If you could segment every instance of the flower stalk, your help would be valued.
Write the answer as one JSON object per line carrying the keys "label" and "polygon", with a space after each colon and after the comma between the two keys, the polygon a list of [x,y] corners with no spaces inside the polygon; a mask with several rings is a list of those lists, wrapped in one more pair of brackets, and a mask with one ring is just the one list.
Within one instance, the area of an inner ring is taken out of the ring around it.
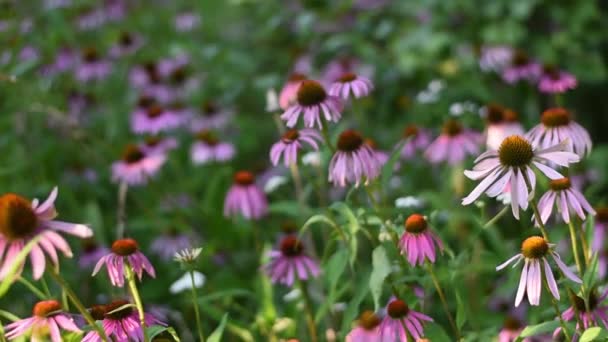
{"label": "flower stalk", "polygon": [[144,342],[150,341],[146,329],[145,314],[142,301],[136,284],[135,275],[130,264],[125,262],[125,273],[131,294],[135,302],[144,338]]}
{"label": "flower stalk", "polygon": [[191,268],[189,271],[191,282],[191,291],[194,309],[195,313],[197,329],[200,341],[203,342],[205,341],[202,325],[200,312],[199,311],[198,299],[195,282],[194,276],[194,272]]}

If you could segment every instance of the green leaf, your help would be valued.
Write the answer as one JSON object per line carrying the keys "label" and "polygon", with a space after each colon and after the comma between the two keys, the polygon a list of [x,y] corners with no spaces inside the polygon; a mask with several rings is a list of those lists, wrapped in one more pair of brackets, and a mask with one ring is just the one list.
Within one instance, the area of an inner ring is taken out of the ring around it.
{"label": "green leaf", "polygon": [[13,261],[5,277],[0,284],[0,298],[2,298],[10,288],[16,278],[15,275],[20,268],[20,266],[24,261],[34,246],[37,244],[41,237],[40,235],[39,235],[32,239],[31,239],[17,255]]}
{"label": "green leaf", "polygon": [[374,302],[375,307],[375,311],[378,311],[380,307],[380,297],[382,293],[383,284],[385,279],[391,272],[391,265],[389,260],[387,256],[385,248],[381,245],[374,249],[372,256],[372,265],[373,269],[371,275],[370,274],[369,286]]}
{"label": "green leaf", "polygon": [[167,327],[155,325],[155,326],[146,327],[146,331],[148,336],[152,340],[157,336],[164,332],[165,332],[171,335],[171,336],[175,341],[179,342],[181,341],[175,330],[171,327]]}
{"label": "green leaf", "polygon": [[305,231],[312,225],[316,223],[324,223],[332,227],[333,228],[339,229],[334,221],[329,218],[325,215],[321,214],[316,214],[318,215],[314,215],[307,220],[304,224],[300,230],[300,234],[298,235],[302,236]]}
{"label": "green leaf", "polygon": [[462,328],[465,323],[467,319],[466,309],[461,296],[460,292],[457,290],[455,293],[457,304],[456,320],[456,324],[459,330]]}
{"label": "green leaf", "polygon": [[594,253],[591,260],[589,265],[585,271],[584,275],[583,276],[583,284],[588,288],[592,288],[594,285],[594,281],[598,279],[598,254]]}
{"label": "green leaf", "polygon": [[584,331],[579,340],[579,342],[605,341],[608,340],[608,331],[599,327],[592,327]]}
{"label": "green leaf", "polygon": [[402,149],[407,140],[401,140],[397,145],[392,152],[389,159],[382,168],[381,173],[381,184],[385,186],[387,185],[391,177],[394,173],[394,166],[397,162],[399,158]]}
{"label": "green leaf", "polygon": [[360,304],[368,293],[370,287],[368,282],[369,276],[365,275],[359,279],[356,291],[343,315],[342,332],[343,338],[350,329],[352,323],[358,314]]}
{"label": "green leaf", "polygon": [[546,322],[535,325],[528,326],[520,333],[519,337],[521,338],[535,336],[546,333],[553,332],[557,328],[558,328],[560,324],[556,319],[552,321]]}
{"label": "green leaf", "polygon": [[228,313],[226,313],[222,318],[220,323],[218,326],[207,339],[207,342],[220,342],[225,328],[228,317]]}
{"label": "green leaf", "polygon": [[346,266],[348,259],[348,251],[345,249],[340,249],[331,257],[324,268],[327,279],[329,283],[329,291],[333,292],[340,277],[346,268]]}
{"label": "green leaf", "polygon": [[356,216],[353,212],[348,205],[342,202],[337,202],[331,205],[331,209],[335,210],[341,214],[347,221],[347,231],[349,234],[348,239],[350,254],[350,263],[352,267],[356,260],[358,245],[358,241],[356,238],[357,233],[361,228],[358,220]]}
{"label": "green leaf", "polygon": [[447,332],[445,331],[441,325],[434,322],[430,322],[426,328],[425,326],[425,338],[429,339],[430,341],[437,342],[448,342],[452,341],[449,336]]}

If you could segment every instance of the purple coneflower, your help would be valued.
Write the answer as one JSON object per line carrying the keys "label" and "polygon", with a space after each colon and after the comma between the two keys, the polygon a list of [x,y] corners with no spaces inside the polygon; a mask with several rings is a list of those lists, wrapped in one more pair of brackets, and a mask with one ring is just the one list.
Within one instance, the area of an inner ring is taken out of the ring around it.
{"label": "purple coneflower", "polygon": [[[40,204],[37,198],[31,202],[17,194],[11,193],[6,193],[0,196],[0,265],[0,279],[4,279],[12,266],[16,257],[33,238],[40,237],[29,253],[33,272],[33,277],[36,281],[41,278],[44,272],[46,264],[45,252],[49,257],[52,264],[58,265],[57,249],[68,257],[72,257],[71,249],[62,236],[56,232],[59,231],[83,238],[87,238],[93,235],[92,230],[85,225],[53,220],[58,216],[54,205],[58,192],[56,186],[45,201]],[[17,269],[16,277],[21,274],[25,261]]]}
{"label": "purple coneflower", "polygon": [[110,52],[110,56],[116,58],[124,56],[134,54],[143,44],[143,39],[139,36],[125,31],[121,33],[115,45],[111,48]]}
{"label": "purple coneflower", "polygon": [[419,127],[413,124],[408,124],[405,128],[403,132],[403,139],[407,141],[404,144],[401,152],[401,156],[405,159],[409,159],[415,156],[416,152],[425,150],[431,142],[431,136],[429,132],[425,129]]}
{"label": "purple coneflower", "polygon": [[[561,315],[564,321],[577,320],[576,329],[583,331],[593,326],[602,326],[608,329],[608,306],[600,304],[608,297],[608,291],[605,291],[599,298],[594,290],[589,292],[587,304],[583,298],[572,294],[573,298],[574,306],[571,306],[565,311]],[[555,338],[559,336],[561,332],[561,327],[554,330],[553,337]],[[583,326],[581,328],[578,322],[582,322]],[[578,312],[578,320],[576,317]]]}
{"label": "purple coneflower", "polygon": [[551,65],[547,65],[543,67],[543,72],[540,78],[538,85],[539,91],[550,94],[557,94],[566,92],[568,90],[576,88],[577,84],[577,80],[575,76],[567,72],[559,70],[555,66]]}
{"label": "purple coneflower", "polygon": [[374,151],[365,143],[363,138],[357,131],[351,130],[346,130],[340,134],[337,144],[337,150],[330,162],[329,169],[329,181],[336,186],[344,187],[348,184],[353,184],[357,187],[363,180],[365,184],[379,176],[381,167],[380,162],[376,159]]}
{"label": "purple coneflower", "polygon": [[180,127],[185,121],[184,116],[179,114],[179,113],[168,108],[165,108],[157,104],[153,104],[144,108],[138,108],[133,112],[131,120],[131,127],[134,133],[144,133],[157,134],[160,132],[171,130]]}
{"label": "purple coneflower", "polygon": [[404,341],[408,340],[408,335],[413,337],[416,341],[424,336],[423,326],[424,322],[433,322],[432,318],[419,312],[413,310],[402,300],[394,297],[390,299],[386,309],[387,313],[383,319],[379,327],[379,333],[381,341]]}
{"label": "purple coneflower", "polygon": [[78,264],[81,269],[89,270],[91,268],[103,257],[111,251],[106,246],[101,246],[92,238],[83,240],[82,246],[82,250],[79,256]]}
{"label": "purple coneflower", "polygon": [[288,129],[283,135],[279,141],[273,145],[270,151],[270,157],[271,161],[274,166],[278,165],[282,155],[285,166],[288,166],[292,164],[297,164],[298,158],[298,152],[302,147],[304,143],[308,144],[312,149],[317,150],[319,149],[318,142],[322,140],[320,134],[316,131],[312,129],[304,129],[300,130],[294,129]]}
{"label": "purple coneflower", "polygon": [[131,85],[137,89],[142,89],[153,84],[161,83],[162,79],[159,72],[157,63],[153,61],[149,61],[141,65],[135,66],[129,73],[129,81]]}
{"label": "purple coneflower", "polygon": [[239,214],[248,219],[259,219],[266,215],[268,208],[266,196],[262,190],[255,184],[255,177],[250,171],[238,171],[234,177],[234,182],[227,194],[224,203],[224,216],[229,217]]}
{"label": "purple coneflower", "polygon": [[[100,320],[105,333],[111,340],[124,341],[145,342],[143,332],[137,311],[131,306],[125,306],[131,303],[126,300],[115,300],[108,304],[104,305],[98,305],[94,306],[89,310],[95,320]],[[167,325],[148,313],[144,313],[144,319],[146,326],[160,325],[164,326]],[[90,331],[83,337],[82,342],[101,342],[102,340],[96,331]]]}
{"label": "purple coneflower", "polygon": [[66,47],[62,47],[56,54],[53,63],[48,65],[44,67],[42,71],[43,75],[50,76],[67,71],[72,69],[77,59],[76,55],[72,49]]}
{"label": "purple coneflower", "polygon": [[487,127],[485,133],[487,150],[498,150],[501,144],[508,136],[515,135],[524,135],[524,129],[519,121],[517,113],[511,110],[495,104],[490,104],[485,107],[484,113],[487,123]]}
{"label": "purple coneflower", "polygon": [[124,150],[122,159],[113,163],[111,167],[112,171],[112,180],[119,182],[124,182],[130,185],[142,185],[146,183],[148,179],[156,175],[166,160],[166,155],[158,154],[149,155],[144,153],[140,148],[135,145],[128,145]]}
{"label": "purple coneflower", "polygon": [[578,283],[582,283],[581,279],[576,276],[561,260],[560,256],[553,250],[554,245],[547,242],[544,238],[537,236],[532,236],[523,241],[520,253],[512,257],[502,264],[496,267],[497,271],[501,270],[515,261],[514,268],[523,258],[524,264],[515,301],[515,307],[519,306],[526,291],[529,304],[537,307],[540,303],[542,280],[543,274],[553,297],[559,300],[560,296],[558,288],[549,263],[546,257],[551,256],[559,268],[567,278]]}
{"label": "purple coneflower", "polygon": [[[521,321],[517,318],[509,315],[505,320],[502,328],[499,333],[498,338],[498,342],[512,342],[516,340],[520,335],[524,328],[524,326]],[[530,342],[530,338],[524,338],[521,342]]]}
{"label": "purple coneflower", "polygon": [[535,190],[536,178],[532,166],[534,166],[551,179],[564,178],[561,174],[543,163],[552,163],[566,167],[570,164],[578,162],[580,158],[575,154],[567,151],[567,142],[562,142],[557,145],[544,149],[537,149],[526,139],[517,135],[513,135],[504,140],[497,151],[486,151],[477,158],[473,170],[465,170],[464,175],[473,180],[482,180],[469,195],[462,200],[463,205],[470,205],[485,192],[489,197],[496,197],[510,190],[511,196],[511,206],[514,217],[519,219],[519,208],[526,210],[528,206],[528,194]]}
{"label": "purple coneflower", "polygon": [[289,76],[287,81],[281,90],[279,96],[279,105],[281,109],[285,110],[295,103],[297,99],[297,92],[302,81],[307,79],[305,75],[298,73],[294,73]]}
{"label": "purple coneflower", "polygon": [[535,82],[539,78],[542,71],[541,65],[535,61],[531,60],[526,54],[521,51],[515,51],[512,56],[511,65],[505,68],[502,73],[503,79],[508,83],[513,84],[521,80],[526,80],[531,82]]}
{"label": "purple coneflower", "polygon": [[269,253],[270,257],[270,262],[263,267],[273,283],[283,284],[291,287],[296,280],[306,280],[313,277],[317,277],[320,273],[320,269],[316,262],[310,257],[304,253],[304,246],[295,236],[291,235],[283,238],[280,243],[280,250],[274,250]]}
{"label": "purple coneflower", "polygon": [[434,263],[436,258],[436,246],[442,253],[443,249],[443,244],[439,238],[429,229],[427,220],[421,214],[412,214],[405,220],[405,230],[399,242],[399,246],[401,250],[401,254],[407,255],[408,262],[413,266],[419,265],[422,266],[427,259],[432,263]]}
{"label": "purple coneflower", "polygon": [[349,97],[351,92],[355,98],[358,98],[366,96],[372,91],[374,87],[372,83],[368,78],[354,74],[349,72],[344,74],[337,79],[331,86],[329,90],[329,95],[340,97],[346,101]]}
{"label": "purple coneflower", "polygon": [[328,122],[338,122],[341,117],[341,112],[343,108],[342,100],[338,97],[326,94],[327,93],[321,84],[312,80],[303,80],[298,88],[296,95],[296,101],[281,115],[281,119],[283,119],[288,127],[294,127],[296,124],[301,114],[303,114],[303,120],[306,127],[312,128],[316,125],[320,130],[323,125],[321,121],[322,116]]}
{"label": "purple coneflower", "polygon": [[446,161],[452,166],[464,160],[468,155],[472,155],[478,152],[481,135],[474,131],[464,128],[459,121],[450,118],[444,125],[442,133],[438,138],[429,145],[425,152],[425,157],[432,163],[438,163]]}
{"label": "purple coneflower", "polygon": [[46,335],[50,335],[51,342],[62,342],[61,330],[76,332],[81,332],[70,317],[61,311],[61,304],[55,300],[38,301],[33,308],[33,314],[31,317],[19,320],[5,326],[5,335],[8,340],[14,340],[30,331],[32,332],[31,341],[42,341]]}
{"label": "purple coneflower", "polygon": [[234,146],[230,143],[224,142],[220,142],[216,136],[211,132],[207,130],[202,130],[196,134],[196,140],[193,144],[190,151],[191,159],[194,164],[206,164],[213,161],[222,162],[231,160],[234,156],[235,152]]}
{"label": "purple coneflower", "polygon": [[170,229],[169,231],[154,239],[150,247],[150,251],[156,254],[162,259],[166,261],[171,260],[177,252],[190,248],[193,244],[193,237],[189,235],[181,233],[174,229]]}
{"label": "purple coneflower", "polygon": [[110,253],[102,257],[97,263],[92,274],[93,277],[99,272],[105,263],[107,270],[112,285],[119,287],[124,287],[125,271],[125,261],[130,266],[141,282],[143,271],[155,279],[155,271],[152,265],[142,252],[139,251],[138,243],[134,239],[127,238],[117,240],[112,244]]}
{"label": "purple coneflower", "polygon": [[555,207],[556,205],[565,223],[570,223],[570,212],[576,213],[582,221],[586,219],[585,211],[586,212],[591,215],[595,215],[595,211],[582,194],[576,189],[571,186],[570,178],[561,178],[557,179],[551,180],[549,185],[550,189],[539,199],[538,208],[543,224],[547,222],[552,213],[554,205]]}
{"label": "purple coneflower", "polygon": [[569,150],[582,157],[590,153],[592,146],[592,141],[587,131],[580,125],[571,119],[571,113],[567,110],[563,108],[551,108],[543,112],[541,118],[541,123],[531,129],[526,135],[532,144],[541,148],[547,148],[567,139]]}
{"label": "purple coneflower", "polygon": [[192,122],[190,123],[190,127],[193,132],[198,132],[202,130],[222,129],[226,126],[230,119],[232,115],[230,111],[223,109],[219,107],[213,102],[209,101],[205,101],[200,107],[199,115],[192,118]]}
{"label": "purple coneflower", "polygon": [[357,321],[357,327],[353,328],[346,337],[346,342],[380,342],[378,327],[381,322],[381,318],[372,311],[367,310],[362,313]]}
{"label": "purple coneflower", "polygon": [[[382,166],[388,162],[390,158],[390,154],[387,152],[379,149],[377,144],[376,141],[370,138],[365,138],[363,143],[370,147],[374,154],[375,159],[377,160],[380,165],[381,166]],[[394,169],[398,169],[400,167],[399,163],[395,163],[394,168]]]}
{"label": "purple coneflower", "polygon": [[[608,231],[608,207],[596,207],[595,210],[596,214],[594,228],[594,237],[592,243],[592,248],[594,252],[600,252],[600,254],[604,254],[601,252],[608,252],[604,250],[604,245],[606,234]],[[608,259],[608,255],[606,258]]]}
{"label": "purple coneflower", "polygon": [[174,25],[177,32],[187,32],[191,31],[200,26],[201,20],[200,16],[198,14],[189,12],[186,12],[175,15]]}
{"label": "purple coneflower", "polygon": [[177,148],[178,144],[177,139],[170,137],[150,136],[146,137],[145,141],[139,145],[140,150],[147,155],[159,155],[157,154],[165,155],[171,150]]}
{"label": "purple coneflower", "polygon": [[499,45],[497,46],[482,46],[480,51],[479,64],[482,71],[488,71],[501,72],[512,62],[514,50],[509,46]]}
{"label": "purple coneflower", "polygon": [[91,47],[84,50],[82,53],[81,59],[75,71],[75,77],[80,81],[85,82],[103,79],[111,73],[111,63],[108,61],[101,58],[96,49]]}

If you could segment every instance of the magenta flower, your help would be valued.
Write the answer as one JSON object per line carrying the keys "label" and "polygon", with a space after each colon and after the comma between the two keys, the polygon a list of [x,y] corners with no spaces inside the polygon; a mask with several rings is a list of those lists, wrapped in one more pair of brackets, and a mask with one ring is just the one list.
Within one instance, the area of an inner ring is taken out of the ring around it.
{"label": "magenta flower", "polygon": [[[85,225],[53,220],[58,216],[54,205],[58,192],[56,186],[45,201],[40,205],[37,198],[31,202],[15,193],[7,193],[0,196],[0,266],[0,279],[5,278],[16,257],[29,242],[36,237],[41,237],[29,253],[34,279],[40,279],[44,272],[46,264],[45,253],[54,265],[58,265],[57,249],[68,257],[72,257],[72,252],[69,246],[62,236],[56,232],[59,231],[83,238],[87,238],[93,235],[92,230]],[[16,276],[20,275],[25,262],[22,263],[17,270]]]}
{"label": "magenta flower", "polygon": [[[575,307],[571,306],[565,311],[561,315],[565,322],[566,321],[577,320],[576,330],[585,330],[593,326],[602,326],[608,329],[608,306],[600,304],[608,297],[608,291],[606,291],[599,297],[599,299],[594,289],[589,294],[588,300],[586,306],[584,299],[578,296],[573,296]],[[553,337],[555,338],[561,334],[561,328],[557,328],[554,332]],[[582,322],[583,327],[580,327],[579,322]],[[578,318],[576,317],[578,311]]]}
{"label": "magenta flower", "polygon": [[561,71],[554,66],[548,65],[543,68],[543,72],[540,78],[538,85],[539,91],[550,94],[557,94],[566,92],[568,90],[576,88],[577,84],[577,80],[576,77],[569,73],[564,71]]}
{"label": "magenta flower", "polygon": [[5,335],[8,340],[13,340],[18,338],[30,331],[32,332],[31,341],[41,341],[45,340],[45,335],[50,335],[51,342],[63,342],[60,329],[79,333],[81,331],[69,316],[61,311],[61,306],[59,302],[55,300],[38,301],[33,308],[33,316],[12,323],[5,326]]}
{"label": "magenta flower", "polygon": [[145,139],[145,141],[139,145],[139,149],[146,155],[166,155],[170,151],[177,148],[178,144],[177,139],[170,137],[150,136]]}
{"label": "magenta flower", "polygon": [[367,96],[372,91],[374,87],[372,83],[368,78],[354,74],[349,72],[344,74],[335,81],[331,86],[329,90],[329,94],[333,96],[340,97],[345,100],[347,100],[351,93],[356,98]]}
{"label": "magenta flower", "polygon": [[[389,160],[391,155],[387,152],[379,149],[375,141],[376,140],[374,140],[370,138],[366,138],[363,143],[370,147],[373,153],[375,158],[378,162],[381,167],[385,165]],[[395,163],[394,168],[396,170],[400,167],[399,163]]]}
{"label": "magenta flower", "polygon": [[227,193],[224,203],[224,216],[229,217],[239,214],[248,219],[259,219],[266,215],[268,208],[266,196],[262,190],[255,184],[255,177],[251,172],[245,171],[238,171],[234,177],[234,183]]}
{"label": "magenta flower", "polygon": [[502,76],[503,80],[510,84],[513,84],[521,80],[533,82],[537,81],[541,74],[542,70],[541,65],[537,62],[530,59],[526,54],[521,51],[516,51],[512,57],[511,65],[505,68],[502,72]]}
{"label": "magenta flower", "polygon": [[[117,300],[105,305],[97,305],[90,309],[91,314],[95,320],[101,320],[102,327],[106,335],[110,340],[117,341],[122,341],[145,342],[143,332],[137,311],[131,305],[121,309],[120,308],[129,304],[128,300]],[[82,340],[82,342],[103,342],[97,331],[94,330],[87,333]],[[145,326],[150,326],[159,325],[166,326],[166,324],[160,321],[150,314],[146,313],[144,315]]]}
{"label": "magenta flower", "polygon": [[129,81],[132,86],[137,89],[143,89],[154,84],[158,84],[161,83],[162,79],[158,70],[158,66],[156,62],[152,61],[136,66],[129,72]]}
{"label": "magenta flower", "polygon": [[[477,158],[473,170],[465,170],[464,175],[473,180],[482,180],[469,195],[462,200],[462,205],[468,205],[472,203],[484,193],[491,197],[496,197],[510,191],[512,212],[515,218],[519,219],[519,208],[526,210],[528,206],[528,194],[535,190],[536,178],[532,166],[534,166],[551,179],[564,178],[561,174],[544,163],[552,163],[566,167],[570,164],[578,162],[579,158],[576,154],[566,151],[567,141],[545,149],[535,149],[531,143],[521,136],[514,135],[505,139],[497,151],[486,151]],[[526,177],[529,184],[526,184]]]}
{"label": "magenta flower", "polygon": [[571,186],[570,178],[562,178],[560,179],[555,179],[550,181],[550,190],[545,193],[539,200],[538,207],[543,224],[547,222],[552,213],[554,205],[555,207],[556,205],[565,223],[569,223],[571,212],[576,213],[582,221],[586,219],[585,211],[586,212],[591,215],[595,215],[595,211],[582,194],[576,189]]}
{"label": "magenta flower", "polygon": [[118,38],[118,40],[115,45],[111,48],[110,52],[110,56],[117,58],[124,56],[133,54],[139,50],[143,44],[143,40],[140,36],[132,34],[128,32],[122,32]]}
{"label": "magenta flower", "polygon": [[77,60],[77,56],[72,49],[66,47],[62,47],[56,54],[53,63],[48,65],[43,68],[42,73],[43,75],[50,76],[65,72],[72,69],[74,65]]}
{"label": "magenta flower", "polygon": [[[554,245],[547,242],[544,238],[537,236],[532,236],[523,241],[520,253],[512,257],[502,264],[496,267],[497,272],[515,261],[514,268],[523,258],[524,264],[515,301],[515,307],[519,306],[526,291],[529,304],[537,307],[540,303],[542,281],[544,276],[549,287],[551,293],[558,301],[560,297],[559,291],[549,263],[546,257],[551,256],[554,261],[566,277],[575,282],[582,283],[581,279],[576,276],[561,260],[560,256],[553,250]],[[544,271],[540,268],[544,266]]]}
{"label": "magenta flower", "polygon": [[203,130],[196,135],[196,140],[193,144],[190,151],[191,159],[194,164],[206,164],[214,161],[223,162],[231,160],[235,154],[234,146],[230,143],[224,142],[220,142],[216,136],[211,131]]}
{"label": "magenta flower", "polygon": [[297,129],[290,129],[284,133],[280,141],[279,141],[273,145],[270,151],[270,157],[271,161],[274,166],[278,165],[282,155],[285,166],[288,166],[292,164],[297,164],[298,158],[298,152],[302,147],[304,143],[308,144],[312,149],[317,150],[319,149],[318,142],[322,140],[320,134],[316,131],[312,129],[303,129],[298,131]]}
{"label": "magenta flower", "polygon": [[405,220],[405,231],[399,242],[399,246],[402,254],[407,255],[408,262],[413,266],[419,265],[422,266],[427,259],[432,263],[434,263],[436,258],[436,246],[442,253],[443,249],[443,244],[439,238],[429,229],[428,224],[424,216],[417,214],[412,214]]}
{"label": "magenta flower", "polygon": [[406,140],[401,152],[401,156],[405,159],[410,159],[415,156],[417,151],[423,151],[430,145],[431,141],[431,134],[425,129],[423,129],[413,124],[409,124],[411,125],[406,126],[403,132],[403,139]]}
{"label": "magenta flower", "polygon": [[337,144],[337,150],[330,162],[329,169],[329,181],[336,186],[345,187],[348,183],[353,184],[357,187],[363,180],[365,184],[379,176],[381,167],[380,162],[376,159],[374,151],[365,143],[363,138],[357,131],[351,130],[346,130],[340,134]]}
{"label": "magenta flower", "polygon": [[592,141],[587,131],[577,123],[571,119],[571,115],[569,111],[563,108],[552,108],[543,112],[541,118],[541,123],[531,129],[526,135],[532,144],[541,148],[547,148],[565,140],[568,140],[568,150],[572,151],[581,157],[581,158],[590,153],[592,146]]}
{"label": "magenta flower", "polygon": [[373,312],[369,310],[362,312],[357,322],[357,326],[350,331],[346,338],[346,342],[381,342],[379,335],[378,327],[381,323],[381,319]]}
{"label": "magenta flower", "polygon": [[303,81],[307,79],[305,75],[298,73],[292,73],[285,84],[281,90],[279,96],[279,105],[281,109],[286,110],[297,101],[297,93],[300,85]]}
{"label": "magenta flower", "polygon": [[269,253],[270,257],[270,262],[263,267],[273,283],[283,284],[291,287],[294,283],[296,279],[302,280],[306,280],[313,277],[317,277],[320,273],[320,269],[316,262],[310,257],[304,253],[304,246],[294,235],[284,236],[280,243],[280,250],[274,250]]}
{"label": "magenta flower", "polygon": [[88,270],[93,267],[97,263],[99,259],[103,257],[111,251],[105,246],[100,246],[93,238],[83,240],[82,249],[81,253],[79,254],[79,258],[78,263],[80,268]]}
{"label": "magenta flower", "polygon": [[179,233],[179,232],[174,229],[171,229],[166,233],[154,239],[150,247],[150,250],[164,260],[167,261],[171,260],[177,252],[190,248],[193,244],[193,237],[189,235]]}
{"label": "magenta flower", "polygon": [[406,341],[408,338],[408,334],[416,340],[422,338],[424,335],[423,326],[424,322],[433,322],[432,318],[419,312],[413,310],[402,300],[394,297],[390,299],[386,309],[388,314],[383,319],[378,329],[379,329],[380,341]]}
{"label": "magenta flower", "polygon": [[[516,340],[524,329],[522,322],[518,319],[509,315],[505,320],[502,328],[499,333],[498,338],[498,342],[512,342]],[[524,338],[521,342],[530,342],[530,338]]]}
{"label": "magenta flower", "polygon": [[125,271],[125,267],[131,267],[133,271],[141,282],[144,271],[153,278],[155,278],[155,270],[144,254],[139,251],[138,243],[132,239],[128,238],[114,241],[111,247],[111,252],[100,259],[97,263],[92,274],[93,277],[99,272],[104,264],[105,264],[109,278],[113,286],[120,287],[124,287]]}
{"label": "magenta flower", "polygon": [[487,126],[485,134],[486,140],[486,146],[488,150],[498,150],[504,139],[512,135],[524,135],[524,129],[522,125],[519,121],[517,113],[511,110],[495,104],[490,104],[485,107],[485,117],[487,122]]}
{"label": "magenta flower", "polygon": [[[594,237],[592,243],[592,248],[594,252],[600,252],[600,257],[608,251],[604,251],[604,245],[606,234],[608,231],[608,207],[598,207],[595,209],[596,215],[594,229]],[[608,255],[606,257],[608,260]]]}
{"label": "magenta flower", "polygon": [[464,128],[457,120],[449,119],[444,126],[442,134],[427,148],[424,155],[431,163],[438,163],[446,161],[452,166],[464,160],[468,155],[472,155],[478,153],[481,135],[474,131]]}
{"label": "magenta flower", "polygon": [[339,97],[328,95],[321,84],[312,80],[303,80],[298,88],[296,96],[296,102],[290,106],[281,116],[288,127],[294,127],[296,124],[301,114],[303,114],[303,120],[306,127],[312,128],[316,125],[320,130],[323,125],[321,121],[322,117],[328,122],[337,122],[340,120],[343,107],[342,101]]}
{"label": "magenta flower", "polygon": [[230,111],[220,108],[214,103],[209,101],[205,101],[201,106],[199,114],[191,119],[190,128],[193,132],[198,132],[204,130],[214,130],[223,129],[231,119],[232,115]]}
{"label": "magenta flower", "polygon": [[111,167],[112,171],[112,180],[119,182],[124,182],[130,185],[142,185],[146,183],[148,179],[156,175],[166,160],[166,156],[162,154],[158,154],[146,155],[141,149],[135,145],[128,145],[125,149],[122,159],[113,163]]}
{"label": "magenta flower", "polygon": [[132,113],[131,122],[131,127],[134,133],[143,133],[157,134],[160,132],[171,130],[179,127],[184,124],[186,118],[177,111],[154,104],[144,108],[138,108]]}
{"label": "magenta flower", "polygon": [[112,66],[110,62],[101,58],[95,48],[88,48],[83,51],[79,64],[76,66],[75,74],[76,79],[82,82],[86,82],[104,79],[110,74]]}

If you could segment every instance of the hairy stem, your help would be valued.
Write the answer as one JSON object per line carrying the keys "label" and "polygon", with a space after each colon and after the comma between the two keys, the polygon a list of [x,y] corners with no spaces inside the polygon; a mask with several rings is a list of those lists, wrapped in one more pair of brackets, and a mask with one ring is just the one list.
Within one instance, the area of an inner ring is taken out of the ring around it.
{"label": "hairy stem", "polygon": [[147,334],[145,320],[145,314],[142,301],[136,284],[135,275],[130,264],[126,263],[124,269],[125,267],[125,273],[131,294],[134,300],[137,309],[140,322],[144,337],[144,342],[148,342],[150,340]]}

